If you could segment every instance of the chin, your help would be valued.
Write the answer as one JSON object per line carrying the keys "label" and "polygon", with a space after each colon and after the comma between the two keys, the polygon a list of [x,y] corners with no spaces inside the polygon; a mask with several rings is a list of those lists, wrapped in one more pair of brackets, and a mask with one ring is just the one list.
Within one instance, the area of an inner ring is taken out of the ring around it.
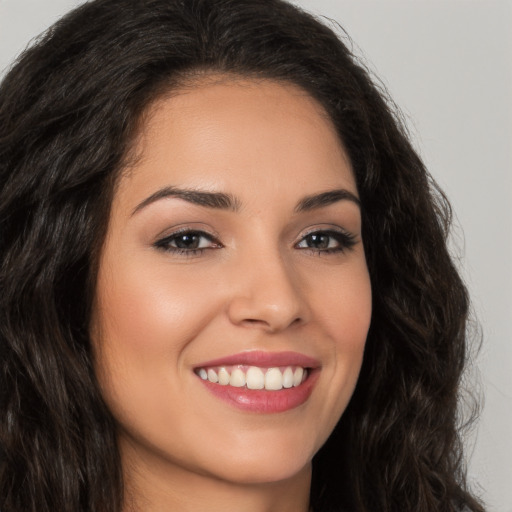
{"label": "chin", "polygon": [[294,479],[304,475],[310,475],[311,469],[311,459],[304,461],[285,459],[278,460],[274,457],[269,460],[254,461],[242,464],[234,464],[220,473],[216,472],[216,477],[226,481],[240,485],[260,485],[276,483]]}
{"label": "chin", "polygon": [[290,432],[272,434],[266,431],[266,435],[249,436],[243,440],[243,435],[222,449],[216,456],[215,474],[221,479],[242,484],[267,484],[289,480],[301,474],[309,474],[313,457],[317,450],[315,440],[307,439],[299,435],[294,435]]}

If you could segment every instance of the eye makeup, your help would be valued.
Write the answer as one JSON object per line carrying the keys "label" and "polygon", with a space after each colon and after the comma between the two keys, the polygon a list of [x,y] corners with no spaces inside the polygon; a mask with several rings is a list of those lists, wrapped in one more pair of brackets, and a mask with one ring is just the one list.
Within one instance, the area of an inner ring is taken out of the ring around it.
{"label": "eye makeup", "polygon": [[357,242],[356,236],[344,230],[339,229],[319,229],[315,228],[310,231],[297,243],[295,247],[302,250],[310,250],[317,254],[329,254],[342,253],[352,248]]}
{"label": "eye makeup", "polygon": [[[158,240],[154,244],[155,248],[180,256],[196,256],[202,254],[205,250],[218,249],[224,248],[222,244],[215,236],[203,230],[193,229],[184,227]],[[299,242],[294,245],[294,248],[303,251],[310,251],[316,254],[331,254],[342,253],[352,248],[357,242],[356,236],[340,228],[336,229],[312,229],[301,238]]]}
{"label": "eye makeup", "polygon": [[208,249],[218,249],[224,246],[212,235],[202,230],[192,229],[184,227],[168,235],[154,243],[154,247],[181,256],[196,256]]}

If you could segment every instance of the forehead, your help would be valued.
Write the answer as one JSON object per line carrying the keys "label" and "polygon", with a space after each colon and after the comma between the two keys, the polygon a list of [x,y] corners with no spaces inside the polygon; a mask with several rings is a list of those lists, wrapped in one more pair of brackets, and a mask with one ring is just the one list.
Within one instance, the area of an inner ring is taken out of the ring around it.
{"label": "forehead", "polygon": [[166,185],[229,191],[247,187],[249,181],[259,186],[265,184],[268,188],[285,186],[292,191],[294,184],[307,184],[316,188],[349,188],[356,192],[351,166],[335,128],[324,108],[301,88],[291,84],[272,81],[215,76],[182,86],[154,102],[143,117],[136,145],[137,162],[121,179],[121,187],[132,186],[141,194],[151,193],[151,188]]}

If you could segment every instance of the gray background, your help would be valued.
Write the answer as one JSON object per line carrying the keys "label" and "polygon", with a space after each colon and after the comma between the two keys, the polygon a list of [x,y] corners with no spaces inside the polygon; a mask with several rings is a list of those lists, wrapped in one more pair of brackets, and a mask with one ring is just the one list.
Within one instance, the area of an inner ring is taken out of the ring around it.
{"label": "gray background", "polygon": [[[472,294],[474,311],[483,332],[483,345],[476,361],[478,369],[468,373],[467,379],[486,396],[478,430],[466,439],[470,480],[486,501],[490,512],[512,512],[512,186],[512,0],[295,0],[310,12],[322,14],[339,22],[354,40],[356,53],[364,57],[368,65],[381,79],[405,114],[417,148],[434,176],[450,197],[456,216],[452,247]],[[0,70],[4,70],[30,40],[80,1],[74,0],[0,0]]]}

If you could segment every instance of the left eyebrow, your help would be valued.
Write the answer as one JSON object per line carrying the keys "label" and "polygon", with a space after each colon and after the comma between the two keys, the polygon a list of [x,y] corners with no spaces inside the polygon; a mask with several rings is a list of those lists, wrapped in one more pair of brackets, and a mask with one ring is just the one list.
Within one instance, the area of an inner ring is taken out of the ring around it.
{"label": "left eyebrow", "polygon": [[294,212],[299,213],[327,206],[343,200],[347,200],[355,203],[359,208],[361,205],[359,198],[351,192],[345,189],[337,189],[304,197],[297,205]]}
{"label": "left eyebrow", "polygon": [[208,208],[221,209],[236,211],[240,208],[240,204],[238,200],[229,194],[218,192],[213,192],[190,189],[181,189],[173,187],[164,187],[148,197],[135,207],[132,212],[132,216],[142,209],[155,202],[163,199],[172,197],[181,199],[194,204]]}

